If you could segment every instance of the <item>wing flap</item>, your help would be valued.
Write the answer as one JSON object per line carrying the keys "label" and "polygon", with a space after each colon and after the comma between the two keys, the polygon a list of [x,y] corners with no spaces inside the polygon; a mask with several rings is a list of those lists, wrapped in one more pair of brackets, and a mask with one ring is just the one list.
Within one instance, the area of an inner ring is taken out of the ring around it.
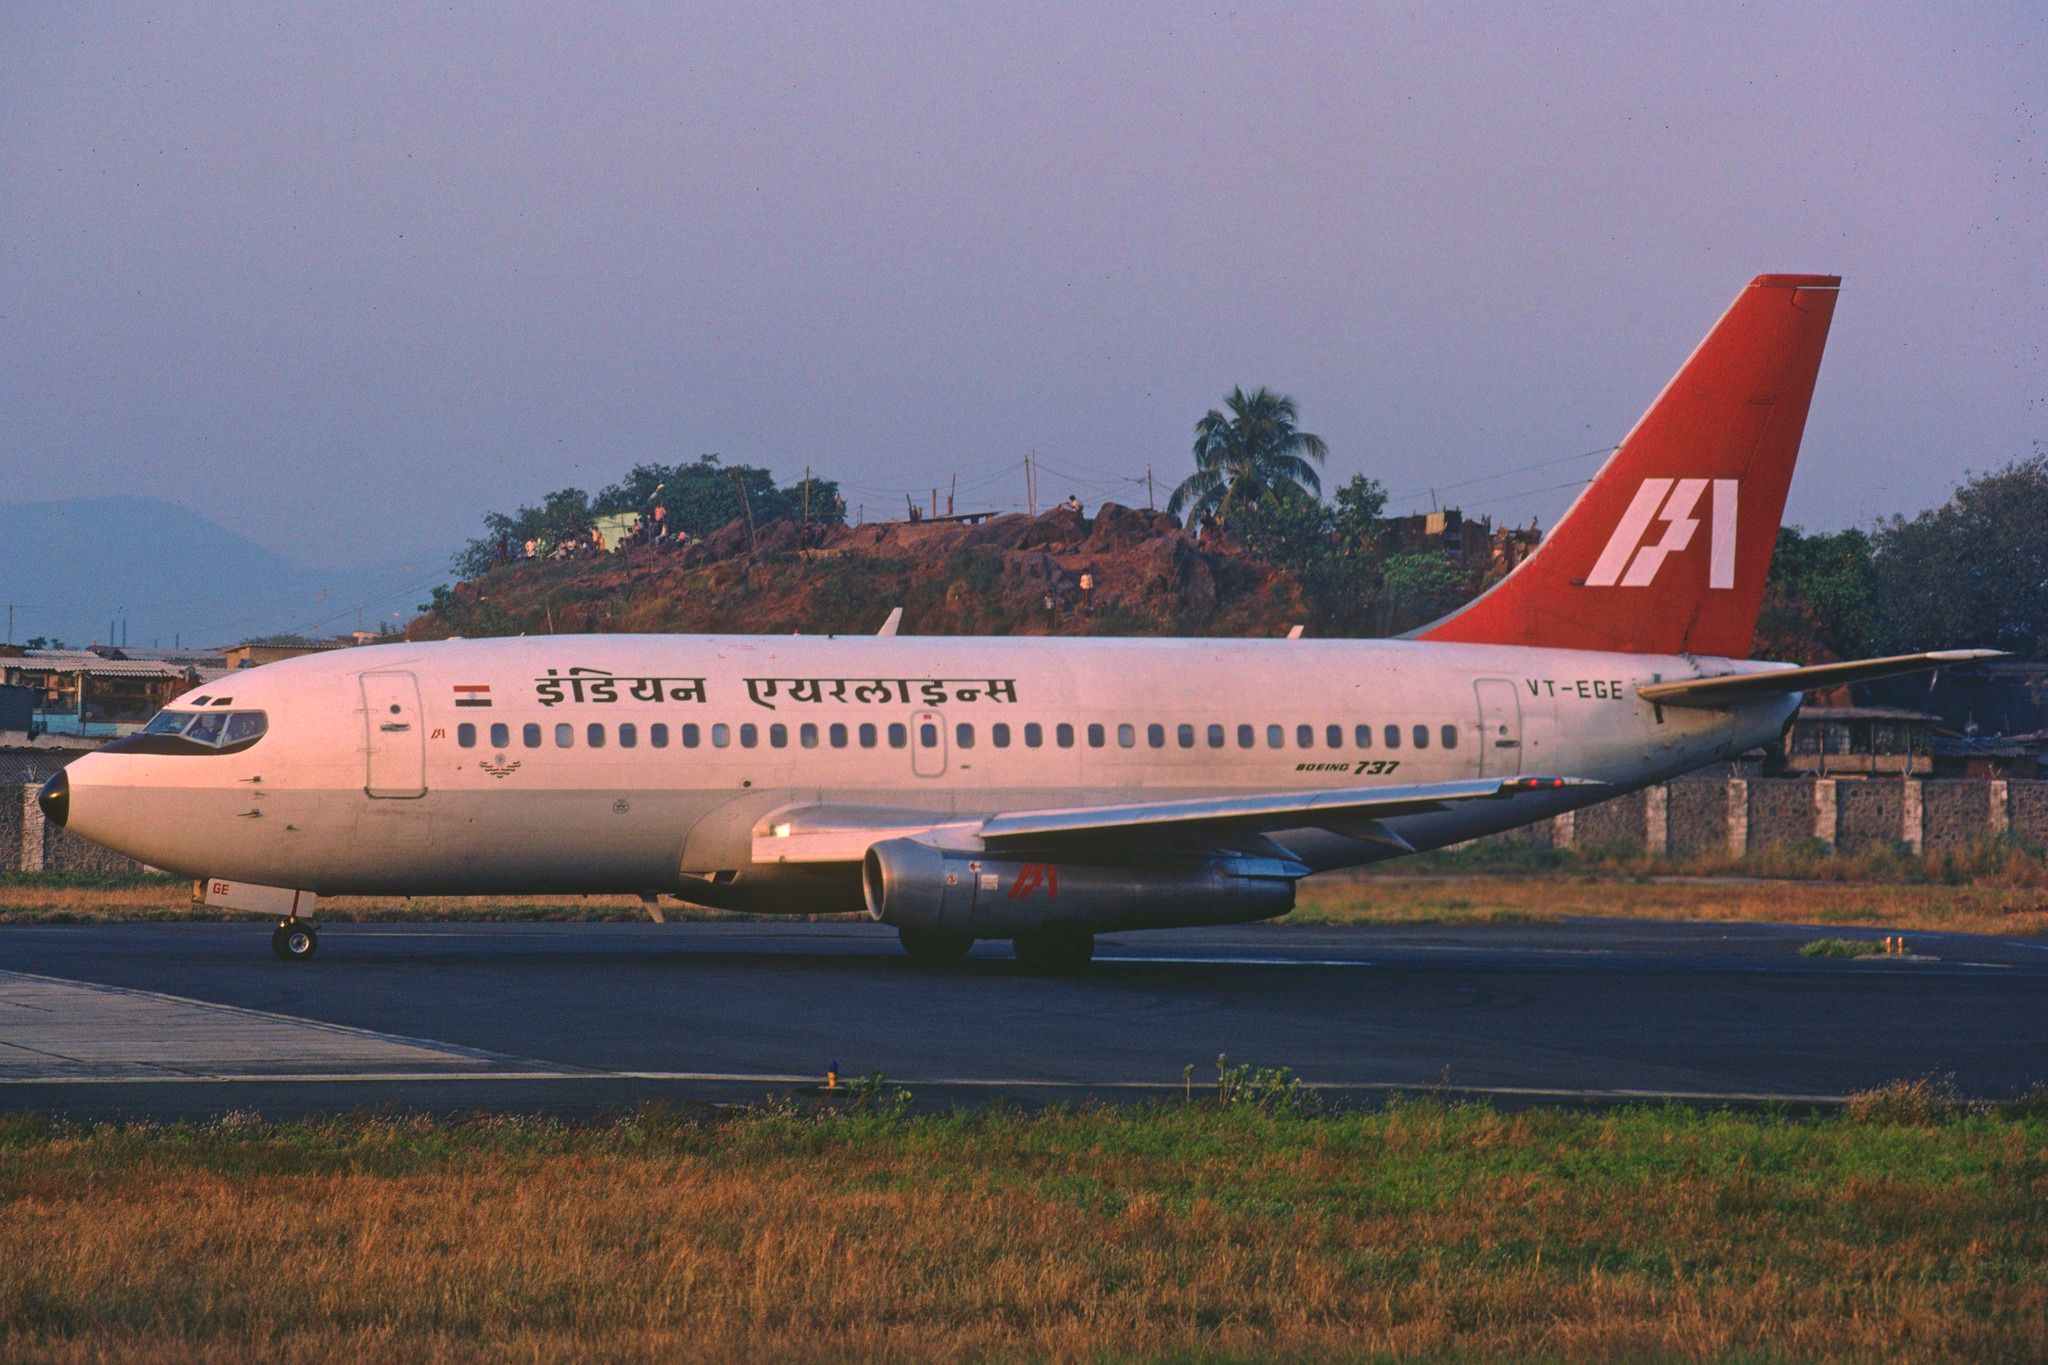
{"label": "wing flap", "polygon": [[907,837],[944,847],[975,851],[1054,839],[1173,832],[1216,832],[1244,836],[1307,826],[1326,827],[1349,836],[1406,850],[1406,842],[1379,822],[1395,817],[1440,811],[1465,801],[1510,799],[1523,794],[1598,784],[1575,778],[1521,777],[1479,779],[1441,783],[1261,793],[998,813],[984,817],[949,818],[916,810],[819,804],[786,806],[770,813],[754,828],[751,852],[756,863],[856,862],[878,841]]}
{"label": "wing flap", "polygon": [[1638,695],[1656,705],[1709,708],[1735,705],[1760,698],[1806,691],[1816,688],[1931,670],[1939,667],[2005,656],[2001,650],[1968,649],[1931,652],[1647,684],[1637,687]]}

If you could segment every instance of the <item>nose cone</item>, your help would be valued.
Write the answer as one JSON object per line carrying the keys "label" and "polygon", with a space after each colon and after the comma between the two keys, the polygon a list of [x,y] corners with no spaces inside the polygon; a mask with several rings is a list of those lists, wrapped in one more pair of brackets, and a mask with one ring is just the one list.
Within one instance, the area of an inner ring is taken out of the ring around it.
{"label": "nose cone", "polygon": [[68,778],[64,771],[60,770],[41,786],[38,798],[38,804],[46,820],[60,827],[65,825],[69,816],[70,793]]}

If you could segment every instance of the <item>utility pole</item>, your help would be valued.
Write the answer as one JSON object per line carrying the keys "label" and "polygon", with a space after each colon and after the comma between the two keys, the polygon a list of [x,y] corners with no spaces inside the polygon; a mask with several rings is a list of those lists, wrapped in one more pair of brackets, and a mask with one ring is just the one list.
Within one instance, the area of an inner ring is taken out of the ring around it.
{"label": "utility pole", "polygon": [[1145,480],[1147,488],[1148,510],[1155,510],[1152,464],[1147,463]]}
{"label": "utility pole", "polygon": [[1025,474],[1028,510],[1031,516],[1036,517],[1037,513],[1035,470],[1035,448],[1027,453],[1025,464]]}
{"label": "utility pole", "polygon": [[17,610],[29,611],[41,609],[33,604],[19,604],[10,602],[6,604],[7,610],[7,626],[6,643],[11,645],[13,641],[14,625],[14,615]]}
{"label": "utility pole", "polygon": [[750,536],[750,549],[758,549],[758,537],[751,506],[750,498],[737,470],[729,471],[731,479],[741,501]]}
{"label": "utility pole", "polygon": [[930,490],[930,511],[929,515],[935,519],[937,515],[938,502],[936,486],[933,486]]}
{"label": "utility pole", "polygon": [[947,498],[947,514],[949,518],[955,514],[955,495],[957,488],[957,470],[952,475]]}
{"label": "utility pole", "polygon": [[803,526],[806,533],[808,529],[808,511],[811,476],[810,466],[806,465],[803,488],[803,510],[802,514]]}

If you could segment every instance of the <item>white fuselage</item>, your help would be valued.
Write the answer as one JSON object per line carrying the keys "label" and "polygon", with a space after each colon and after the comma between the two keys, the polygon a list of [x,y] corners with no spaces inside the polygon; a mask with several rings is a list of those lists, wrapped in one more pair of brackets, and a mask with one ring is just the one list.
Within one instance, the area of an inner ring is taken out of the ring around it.
{"label": "white fuselage", "polygon": [[[329,893],[673,892],[701,877],[758,874],[750,851],[760,823],[778,808],[806,801],[953,816],[1218,794],[1423,783],[1521,773],[1603,782],[1509,803],[1479,803],[1391,822],[1415,848],[1438,847],[1589,803],[1750,749],[1776,736],[1798,703],[1793,693],[1730,710],[1654,708],[1634,695],[1640,683],[1773,667],[1718,660],[1420,642],[561,635],[350,648],[265,666],[196,688],[170,707],[261,712],[268,728],[253,745],[206,754],[113,748],[70,765],[69,827],[161,869]],[[1388,848],[1309,828],[1282,839],[1318,871],[1388,857]],[[854,908],[790,903],[788,911]]]}

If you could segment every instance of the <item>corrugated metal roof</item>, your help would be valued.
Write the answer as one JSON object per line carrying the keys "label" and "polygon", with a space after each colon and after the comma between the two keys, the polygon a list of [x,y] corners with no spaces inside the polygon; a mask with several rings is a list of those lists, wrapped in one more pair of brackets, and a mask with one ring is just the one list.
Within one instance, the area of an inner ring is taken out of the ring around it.
{"label": "corrugated metal roof", "polygon": [[86,651],[32,651],[19,658],[0,659],[0,669],[17,669],[27,672],[88,673],[111,676],[185,677],[189,671],[181,665],[151,661],[105,659]]}

